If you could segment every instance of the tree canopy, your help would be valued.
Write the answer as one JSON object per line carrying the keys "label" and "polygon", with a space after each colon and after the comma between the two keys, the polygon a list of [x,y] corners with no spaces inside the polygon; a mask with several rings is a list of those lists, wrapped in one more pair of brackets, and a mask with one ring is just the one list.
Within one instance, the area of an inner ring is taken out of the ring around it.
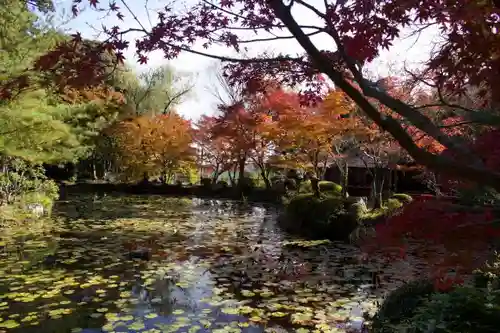
{"label": "tree canopy", "polygon": [[[479,87],[478,93],[493,100],[499,85],[497,73],[499,69],[498,44],[498,7],[491,1],[473,2],[464,0],[451,2],[438,0],[416,1],[327,1],[313,5],[306,1],[263,1],[234,0],[219,2],[200,1],[192,4],[188,11],[179,12],[172,5],[158,11],[159,22],[150,30],[142,28],[131,30],[142,34],[136,44],[139,62],[146,63],[149,51],[161,50],[167,59],[175,58],[184,51],[216,58],[227,62],[225,69],[230,82],[244,84],[249,90],[260,88],[256,84],[266,77],[276,77],[281,84],[302,86],[301,102],[316,102],[325,83],[318,75],[325,75],[340,89],[346,93],[375,124],[392,135],[416,161],[433,169],[500,188],[500,175],[486,168],[477,158],[470,158],[474,163],[464,163],[448,157],[432,153],[420,147],[405,129],[408,123],[448,148],[456,151],[458,155],[473,156],[461,143],[443,132],[421,109],[392,95],[364,76],[362,66],[374,60],[383,48],[388,50],[406,27],[415,28],[416,24],[439,28],[443,41],[416,78],[420,84],[429,84],[440,89],[440,105],[450,104],[449,95],[463,94],[469,86]],[[195,47],[199,41],[205,47],[223,44],[241,54],[254,41],[287,39],[296,39],[304,51],[304,54],[288,54],[284,51],[274,56],[267,54],[254,57],[227,57],[208,53]],[[128,46],[121,38],[132,29],[117,26],[108,29],[107,47],[114,49],[120,57]],[[468,115],[476,121],[499,124],[495,113],[474,112]],[[325,49],[313,42],[312,35],[321,35],[331,40],[334,49]],[[137,18],[133,13],[127,12],[127,6],[120,8],[114,3],[108,8],[120,18],[126,15]],[[316,20],[304,25],[297,13],[308,10]],[[73,9],[76,15],[85,1],[76,0]],[[288,35],[265,35],[279,30],[288,31]],[[373,103],[379,103],[390,111],[384,114]],[[65,49],[61,48],[51,55],[56,59]],[[98,2],[90,0],[90,5],[95,8],[102,8]],[[256,38],[247,39],[252,33]]]}

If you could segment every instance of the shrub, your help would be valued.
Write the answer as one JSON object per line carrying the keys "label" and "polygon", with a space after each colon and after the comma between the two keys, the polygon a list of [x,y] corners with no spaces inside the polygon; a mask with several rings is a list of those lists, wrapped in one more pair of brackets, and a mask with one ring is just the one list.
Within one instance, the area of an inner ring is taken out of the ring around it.
{"label": "shrub", "polygon": [[321,192],[332,192],[340,194],[342,192],[342,188],[340,185],[330,181],[320,181],[318,184],[319,187]]}
{"label": "shrub", "polygon": [[13,159],[10,162],[6,172],[0,173],[0,196],[2,203],[13,204],[17,206],[19,210],[25,209],[27,205],[34,204],[41,204],[45,212],[50,214],[53,203],[59,196],[59,186],[52,180],[47,178],[41,165],[33,165],[20,159]]}
{"label": "shrub", "polygon": [[209,178],[201,178],[200,180],[200,184],[205,187],[210,187],[212,183],[212,180]]}
{"label": "shrub", "polygon": [[4,172],[0,173],[0,199],[1,203],[12,204],[20,199],[22,195],[31,192],[37,192],[44,193],[51,197],[57,198],[58,188],[57,184],[51,180],[48,180],[41,165],[34,165],[20,159],[13,159],[8,163],[7,170]]}
{"label": "shrub", "polygon": [[410,195],[402,193],[395,193],[397,194],[393,194],[392,197],[394,199],[396,199],[405,204],[409,203],[413,201],[413,199]]}
{"label": "shrub", "polygon": [[496,333],[500,324],[500,296],[496,293],[484,288],[458,287],[447,293],[435,293],[420,306],[405,327],[412,329],[412,332],[422,333],[431,331],[437,333],[459,332],[462,333]]}
{"label": "shrub", "polygon": [[467,205],[500,205],[500,194],[494,189],[485,187],[477,186],[478,187],[466,188],[461,188],[457,190],[455,194],[460,202]]}
{"label": "shrub", "polygon": [[352,231],[356,228],[356,221],[348,214],[344,208],[344,203],[342,199],[337,197],[322,196],[321,198],[316,197],[312,194],[301,194],[291,199],[285,210],[285,214],[282,220],[282,224],[288,231],[298,233],[307,237],[326,239],[324,238],[343,240],[347,239]]}
{"label": "shrub", "polygon": [[35,192],[31,192],[24,195],[20,198],[20,202],[22,207],[25,207],[31,204],[40,204],[43,206],[45,214],[50,215],[51,213],[54,201],[54,198],[46,195],[42,193]]}
{"label": "shrub", "polygon": [[229,187],[228,183],[224,180],[221,180],[217,182],[217,186],[218,185],[223,188],[225,188]]}
{"label": "shrub", "polygon": [[435,290],[432,281],[423,279],[409,282],[389,293],[383,302],[373,319],[372,330],[376,333],[380,333],[401,332],[399,325],[408,321],[416,314],[418,307],[425,303],[425,300],[431,297]]}

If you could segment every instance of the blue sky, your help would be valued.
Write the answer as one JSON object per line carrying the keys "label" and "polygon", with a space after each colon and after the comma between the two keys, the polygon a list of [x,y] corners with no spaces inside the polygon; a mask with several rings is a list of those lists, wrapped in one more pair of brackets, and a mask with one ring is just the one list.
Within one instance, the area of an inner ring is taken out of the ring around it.
{"label": "blue sky", "polygon": [[[211,114],[215,111],[216,101],[207,88],[217,86],[213,71],[214,60],[200,56],[187,53],[170,62],[179,72],[188,73],[192,76],[195,86],[193,93],[188,100],[178,107],[178,112],[191,119],[196,119],[203,114]],[[404,38],[397,41],[390,52],[383,52],[375,62],[369,65],[369,69],[375,74],[381,76],[396,72],[404,63],[415,65],[427,59],[436,36],[434,31],[427,32],[417,37],[406,38],[409,30]],[[103,24],[108,27],[116,25],[125,28],[138,27],[138,23],[124,10],[125,18],[122,22],[113,16],[107,16],[90,9],[85,9],[79,16],[66,22],[63,27],[71,31],[79,31],[86,37],[92,37],[97,35]],[[153,0],[129,0],[127,3],[132,11],[143,25],[147,27],[156,20],[155,9],[163,7],[171,1]],[[290,53],[301,53],[301,47],[292,39],[275,42],[253,44],[249,53],[254,54],[264,51],[275,51],[286,50]],[[149,61],[147,65],[139,65],[134,57],[134,39],[139,36],[130,34],[128,38],[132,46],[126,53],[127,61],[139,71],[152,67],[160,66],[168,63],[158,51],[149,55]],[[307,12],[302,12],[295,16],[300,18],[300,23],[306,24],[315,22],[315,16]],[[232,51],[219,47],[208,49],[210,53],[218,54],[231,55]],[[312,40],[323,48],[327,48],[331,41],[322,37],[318,37]],[[63,0],[59,10],[64,8],[69,12],[72,0]],[[184,6],[196,0],[186,0]],[[179,9],[185,8],[181,3]]]}

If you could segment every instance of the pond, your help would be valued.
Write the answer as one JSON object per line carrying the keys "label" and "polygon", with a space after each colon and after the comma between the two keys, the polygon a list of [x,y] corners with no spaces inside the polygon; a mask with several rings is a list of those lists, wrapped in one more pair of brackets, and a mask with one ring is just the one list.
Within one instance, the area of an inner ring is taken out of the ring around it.
{"label": "pond", "polygon": [[404,278],[401,268],[385,267],[385,289],[372,286],[374,268],[360,263],[358,249],[345,244],[303,241],[284,234],[276,224],[277,208],[226,201],[177,199],[154,196],[94,196],[88,195],[61,201],[55,206],[53,223],[55,228],[49,233],[30,234],[29,230],[20,231],[18,235],[11,235],[0,243],[0,331],[45,333],[82,332],[360,332],[363,312],[373,312],[376,308],[376,302],[387,288],[394,288]]}

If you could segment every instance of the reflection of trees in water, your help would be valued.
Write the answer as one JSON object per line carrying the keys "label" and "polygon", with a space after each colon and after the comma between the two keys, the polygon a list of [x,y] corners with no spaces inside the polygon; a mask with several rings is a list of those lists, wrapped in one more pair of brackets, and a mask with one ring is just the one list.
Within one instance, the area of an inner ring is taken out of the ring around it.
{"label": "reflection of trees in water", "polygon": [[[282,244],[286,237],[275,223],[276,212],[271,206],[254,207],[233,202],[216,203],[204,206],[196,202],[190,212],[185,212],[186,206],[180,209],[185,214],[176,216],[179,222],[179,230],[188,237],[178,241],[172,241],[161,235],[159,246],[166,250],[165,266],[177,260],[178,265],[164,276],[160,275],[163,262],[143,262],[131,268],[123,253],[123,242],[153,235],[148,231],[133,234],[126,230],[94,231],[78,234],[79,242],[65,244],[68,248],[86,246],[86,259],[80,258],[74,267],[103,267],[109,263],[119,261],[124,265],[115,268],[114,274],[118,274],[123,280],[135,281],[134,274],[145,272],[148,278],[153,278],[152,284],[145,287],[142,280],[133,284],[132,290],[139,303],[130,305],[136,313],[152,310],[163,315],[170,315],[173,310],[182,309],[189,313],[196,313],[208,305],[202,302],[202,298],[210,298],[215,287],[228,287],[228,297],[239,297],[240,290],[261,288],[268,283],[277,283],[276,293],[280,295],[291,291],[298,286],[307,286],[322,288],[349,285],[344,290],[357,291],[357,286],[370,281],[369,272],[355,262],[353,248],[337,246],[317,246],[313,248],[291,248]],[[168,219],[177,210],[172,207],[162,208],[161,200],[149,200],[129,197],[127,203],[107,197],[101,202],[86,201],[82,213],[89,225],[97,221],[104,225],[117,217],[142,217],[141,210],[145,211],[151,219]],[[74,323],[88,316],[93,311],[82,308],[74,316]],[[98,327],[104,319],[96,320],[92,323],[82,322],[75,326]],[[120,297],[109,292],[108,299],[112,300]],[[112,306],[105,305],[113,312]]]}
{"label": "reflection of trees in water", "polygon": [[175,271],[161,272],[152,276],[154,282],[146,288],[140,283],[136,284],[132,290],[142,304],[150,306],[157,312],[163,315],[170,315],[174,309],[181,309],[193,313],[200,311],[203,299],[211,296],[214,284],[210,273],[207,268],[196,265],[195,260],[191,259],[191,261],[179,262],[178,267]]}

